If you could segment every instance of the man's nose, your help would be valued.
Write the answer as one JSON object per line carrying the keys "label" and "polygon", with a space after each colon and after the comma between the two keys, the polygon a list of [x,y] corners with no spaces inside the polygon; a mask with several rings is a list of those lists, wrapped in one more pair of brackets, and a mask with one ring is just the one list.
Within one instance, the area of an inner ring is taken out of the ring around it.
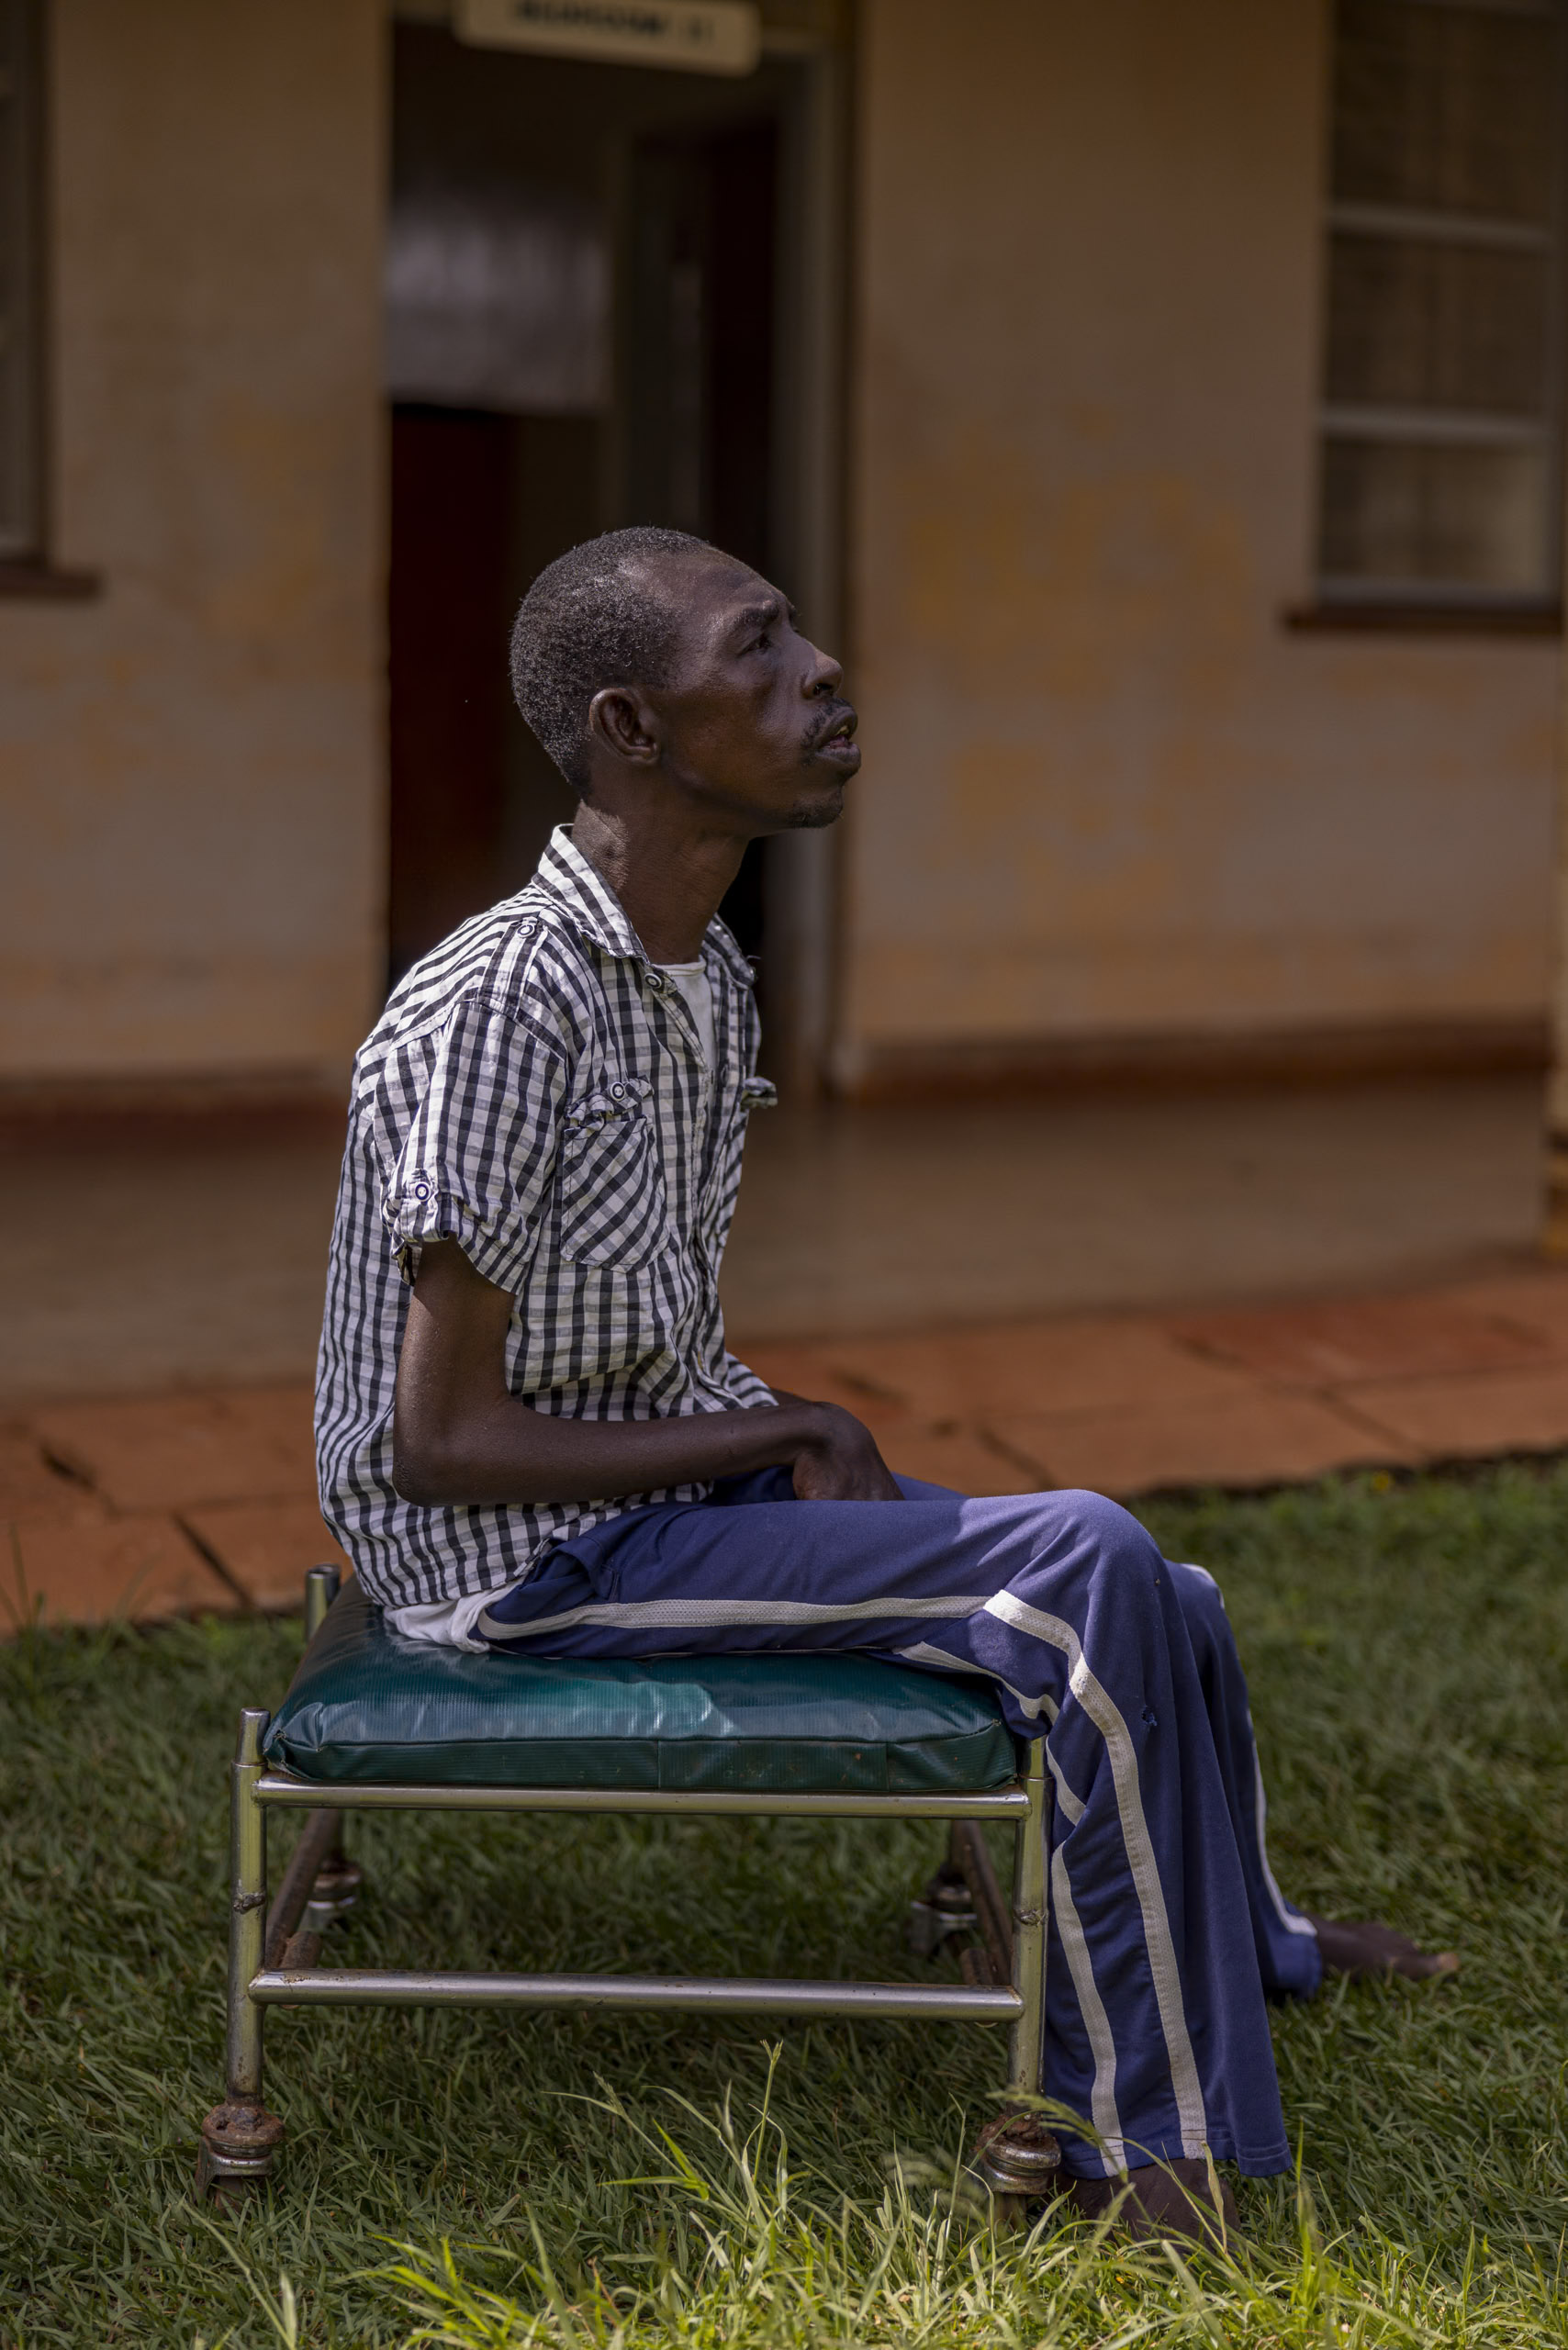
{"label": "man's nose", "polygon": [[835,693],[842,681],[843,674],[842,664],[812,643],[808,648],[810,655],[805,690],[809,698],[818,698]]}

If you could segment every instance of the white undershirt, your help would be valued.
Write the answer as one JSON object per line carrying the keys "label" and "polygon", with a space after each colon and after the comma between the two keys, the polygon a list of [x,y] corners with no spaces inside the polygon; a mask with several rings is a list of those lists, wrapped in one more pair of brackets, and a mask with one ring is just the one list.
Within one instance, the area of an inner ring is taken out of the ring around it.
{"label": "white undershirt", "polygon": [[700,959],[689,962],[656,966],[679,990],[690,1011],[697,1027],[704,1058],[711,1069],[715,1061],[715,1032],[711,987]]}

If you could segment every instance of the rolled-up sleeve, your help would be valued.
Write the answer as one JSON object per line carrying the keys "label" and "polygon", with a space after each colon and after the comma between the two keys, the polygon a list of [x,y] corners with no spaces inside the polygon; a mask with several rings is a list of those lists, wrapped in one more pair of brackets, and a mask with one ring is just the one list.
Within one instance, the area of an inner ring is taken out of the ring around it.
{"label": "rolled-up sleeve", "polygon": [[516,1294],[536,1248],[554,1170],[560,1113],[566,1090],[566,1061],[558,1042],[543,1035],[526,1013],[465,999],[433,1041],[417,1104],[386,1181],[382,1208],[383,1220],[405,1279],[414,1279],[423,1241],[454,1238],[487,1281]]}

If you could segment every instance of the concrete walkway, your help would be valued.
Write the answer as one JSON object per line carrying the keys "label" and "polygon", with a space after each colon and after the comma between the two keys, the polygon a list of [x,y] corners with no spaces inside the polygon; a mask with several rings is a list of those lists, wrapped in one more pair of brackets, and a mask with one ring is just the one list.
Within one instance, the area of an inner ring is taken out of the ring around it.
{"label": "concrete walkway", "polygon": [[[1539,1078],[1504,1076],[1288,1089],[1259,1087],[781,1112],[755,1119],[722,1288],[728,1323],[749,1339],[937,1327],[946,1324],[1406,1284],[1529,1255],[1539,1225],[1542,1181],[1543,1091]],[[6,1288],[0,1316],[0,1414],[54,1398],[306,1381],[314,1362],[341,1136],[285,1137],[264,1125],[227,1133],[0,1145],[0,1225],[6,1236]]]}
{"label": "concrete walkway", "polygon": [[[1396,1468],[1568,1446],[1568,1272],[1523,1267],[1411,1288],[1260,1307],[1047,1316],[814,1339],[734,1336],[735,1348],[778,1385],[841,1401],[868,1422],[894,1468],[977,1494],[1080,1483],[1130,1499],[1162,1487],[1266,1485],[1355,1467]],[[43,1400],[0,1427],[0,1508],[9,1557],[0,1621],[80,1622],[297,1606],[304,1569],[335,1554],[315,1509],[308,1384],[297,1382],[93,1400]]]}

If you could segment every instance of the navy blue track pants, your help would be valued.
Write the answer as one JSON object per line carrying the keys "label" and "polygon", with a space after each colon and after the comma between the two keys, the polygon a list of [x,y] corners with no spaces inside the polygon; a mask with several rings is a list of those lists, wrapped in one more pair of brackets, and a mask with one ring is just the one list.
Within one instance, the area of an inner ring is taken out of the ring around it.
{"label": "navy blue track pants", "polygon": [[1082,1490],[973,1499],[901,1478],[905,1503],[798,1501],[783,1469],[722,1483],[707,1501],[629,1511],[551,1552],[534,1575],[489,1605],[476,1630],[511,1653],[592,1657],[853,1648],[991,1679],[1016,1732],[1044,1740],[1054,1788],[1044,2093],[1092,2121],[1105,2150],[1069,2138],[1066,2163],[1084,2174],[1207,2152],[1257,2176],[1289,2167],[1265,1998],[1312,1994],[1321,1969],[1314,1930],[1281,1896],[1265,1856],[1263,1794],[1242,1672],[1217,1586],[1201,1568],[1167,1562],[1145,1529],[1118,1505]]}

